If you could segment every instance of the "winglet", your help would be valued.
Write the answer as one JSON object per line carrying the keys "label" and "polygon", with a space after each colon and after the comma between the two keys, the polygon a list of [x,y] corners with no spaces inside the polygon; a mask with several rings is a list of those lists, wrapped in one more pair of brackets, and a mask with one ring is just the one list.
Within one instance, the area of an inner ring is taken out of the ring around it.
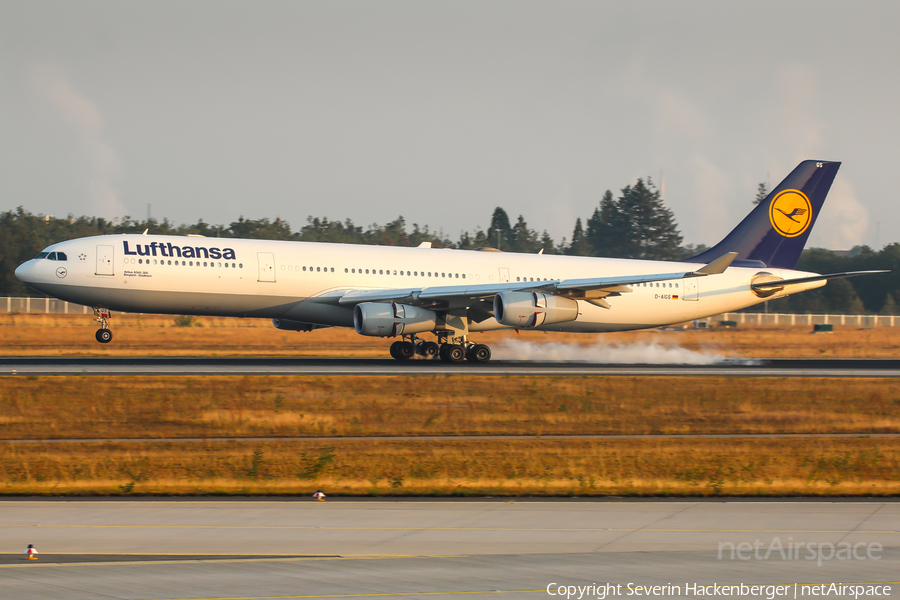
{"label": "winglet", "polygon": [[709,275],[720,274],[724,272],[738,256],[738,252],[730,252],[716,259],[694,272],[700,274]]}

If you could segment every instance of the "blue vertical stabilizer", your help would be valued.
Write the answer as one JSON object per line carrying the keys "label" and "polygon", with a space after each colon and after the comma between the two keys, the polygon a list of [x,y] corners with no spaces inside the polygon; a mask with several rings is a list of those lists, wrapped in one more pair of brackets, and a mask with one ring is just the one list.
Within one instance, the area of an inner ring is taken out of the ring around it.
{"label": "blue vertical stabilizer", "polygon": [[738,252],[737,261],[759,261],[767,266],[781,268],[794,268],[805,245],[841,163],[822,161],[808,160],[801,163],[731,232],[719,243],[710,249],[684,262],[708,263],[730,252]]}

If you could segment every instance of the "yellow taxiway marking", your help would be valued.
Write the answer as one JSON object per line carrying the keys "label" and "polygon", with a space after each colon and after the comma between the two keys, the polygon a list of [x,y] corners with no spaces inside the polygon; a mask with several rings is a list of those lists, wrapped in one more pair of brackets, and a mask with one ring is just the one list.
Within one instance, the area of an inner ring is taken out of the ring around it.
{"label": "yellow taxiway marking", "polygon": [[789,529],[785,530],[771,529],[678,529],[644,528],[514,528],[492,527],[410,527],[406,526],[384,527],[316,526],[281,526],[189,525],[58,525],[26,524],[10,525],[0,524],[0,528],[62,528],[101,529],[110,528],[133,529],[175,529],[270,530],[329,530],[352,531],[473,531],[548,532],[616,532],[685,533],[812,533],[835,534],[861,533],[872,534],[900,534],[900,530],[809,530]]}
{"label": "yellow taxiway marking", "polygon": [[[168,560],[142,560],[59,562],[53,562],[25,561],[7,564],[0,564],[0,568],[66,567],[110,566],[129,565],[167,565],[193,563],[215,564],[221,563],[280,562],[294,562],[328,560],[375,560],[425,558],[462,558],[469,555],[335,555],[292,557],[274,556],[268,557],[264,556],[225,558],[189,558],[193,556],[210,556],[206,554],[141,553],[143,554],[113,554],[117,556],[178,556],[183,558]],[[59,556],[109,556],[109,554],[85,553],[55,553],[44,557]]]}
{"label": "yellow taxiway marking", "polygon": [[[522,590],[485,590],[463,591],[451,591],[441,592],[437,591],[421,592],[380,592],[349,594],[328,594],[306,595],[219,597],[193,598],[189,599],[171,598],[156,600],[277,600],[300,599],[329,598],[357,598],[399,596],[403,597],[410,596],[461,595],[514,593],[547,593],[547,589],[524,589]],[[833,582],[812,584],[808,583],[756,584],[744,584],[750,587],[787,586],[791,588],[803,586],[829,585]],[[865,586],[872,585],[889,585],[900,584],[900,582],[853,582],[845,583],[841,582],[841,585]],[[686,586],[671,586],[672,589],[686,590]],[[722,586],[739,585],[741,584],[716,584]],[[715,584],[697,584],[706,587]]]}
{"label": "yellow taxiway marking", "polygon": [[485,590],[463,591],[429,592],[396,592],[345,594],[290,595],[286,596],[255,596],[195,598],[185,599],[171,598],[157,600],[274,600],[328,598],[357,598],[397,596],[406,597],[410,596],[461,595],[488,594],[519,593],[546,593],[545,588],[535,590]]}

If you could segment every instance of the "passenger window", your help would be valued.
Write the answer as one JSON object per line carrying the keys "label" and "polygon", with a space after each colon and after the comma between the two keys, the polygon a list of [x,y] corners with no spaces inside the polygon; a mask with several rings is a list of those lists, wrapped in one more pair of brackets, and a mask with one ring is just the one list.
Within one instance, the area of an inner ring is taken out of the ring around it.
{"label": "passenger window", "polygon": [[462,279],[465,279],[466,278],[466,274],[462,274]]}
{"label": "passenger window", "polygon": [[334,268],[332,266],[330,269],[330,272],[334,273],[332,272],[334,272]]}

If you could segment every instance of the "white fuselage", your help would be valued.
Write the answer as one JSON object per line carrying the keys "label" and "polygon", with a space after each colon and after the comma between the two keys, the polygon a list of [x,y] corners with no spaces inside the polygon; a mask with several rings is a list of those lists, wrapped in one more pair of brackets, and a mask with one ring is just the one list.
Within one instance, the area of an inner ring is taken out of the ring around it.
{"label": "white fuselage", "polygon": [[[693,271],[702,265],[687,263],[440,249],[150,235],[112,235],[77,239],[52,245],[46,252],[64,252],[66,260],[33,259],[16,270],[18,278],[46,294],[71,302],[129,312],[277,318],[323,325],[353,327],[353,307],[338,304],[337,298],[350,290],[426,288],[508,282],[626,276]],[[632,292],[606,298],[609,309],[579,299],[579,312],[576,320],[537,328],[555,331],[596,332],[646,328],[678,323],[743,308],[765,301],[750,290],[751,279],[762,271],[787,280],[815,274],[790,270],[731,266],[722,274],[630,286]],[[505,328],[491,318],[468,326],[471,332]],[[790,287],[791,294],[822,286],[824,280]]]}

